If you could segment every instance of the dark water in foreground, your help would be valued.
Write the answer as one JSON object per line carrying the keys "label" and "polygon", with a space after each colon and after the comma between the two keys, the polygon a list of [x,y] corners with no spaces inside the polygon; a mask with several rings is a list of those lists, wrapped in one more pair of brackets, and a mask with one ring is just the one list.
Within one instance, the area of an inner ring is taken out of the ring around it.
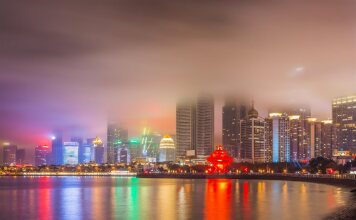
{"label": "dark water in foreground", "polygon": [[207,180],[197,179],[193,180],[179,179],[145,179],[114,177],[0,177],[0,219],[162,219],[166,220],[177,219],[280,219],[321,219],[336,211],[348,202],[349,191],[333,186],[319,184],[298,182],[251,180],[219,180],[215,179]]}

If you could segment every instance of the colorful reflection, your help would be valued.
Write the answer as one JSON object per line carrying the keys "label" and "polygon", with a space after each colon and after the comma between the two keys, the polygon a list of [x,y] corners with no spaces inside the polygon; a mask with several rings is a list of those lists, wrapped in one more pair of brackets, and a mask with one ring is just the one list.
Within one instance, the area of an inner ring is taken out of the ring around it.
{"label": "colorful reflection", "polygon": [[231,204],[232,192],[232,180],[224,179],[208,179],[206,188],[205,193],[205,219],[211,220],[226,219],[231,219],[231,210],[232,202]]}
{"label": "colorful reflection", "polygon": [[53,218],[51,199],[51,179],[48,177],[39,177],[38,182],[39,180],[39,187],[40,189],[38,195],[38,201],[37,199],[38,204],[37,209],[38,207],[38,219],[41,220],[47,220]]}
{"label": "colorful reflection", "polygon": [[264,219],[268,220],[277,219],[321,219],[348,203],[348,197],[350,193],[346,190],[332,186],[309,183],[279,181],[215,179],[205,180],[149,179],[110,177],[34,177],[24,178],[0,177],[0,198],[6,198],[0,201],[0,219],[130,219],[162,219],[166,220],[175,219]]}

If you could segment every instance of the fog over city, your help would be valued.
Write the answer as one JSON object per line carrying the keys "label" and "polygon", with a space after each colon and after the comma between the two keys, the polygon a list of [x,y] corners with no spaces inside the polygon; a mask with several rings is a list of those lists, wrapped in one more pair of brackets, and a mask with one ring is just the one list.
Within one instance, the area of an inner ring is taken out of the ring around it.
{"label": "fog over city", "polygon": [[261,115],[266,116],[269,109],[301,104],[310,105],[314,117],[326,119],[331,117],[331,101],[334,97],[356,93],[356,2],[351,0],[324,1],[260,1],[178,1],[104,1],[60,1],[56,2],[40,1],[29,2],[1,1],[0,16],[0,140],[14,142],[25,148],[46,142],[54,129],[61,129],[70,134],[88,137],[100,136],[105,139],[107,121],[116,121],[129,128],[129,135],[138,135],[145,125],[161,133],[175,133],[175,102],[182,97],[193,97],[203,92],[212,94],[216,97],[215,125],[216,137],[221,136],[221,107],[225,96],[247,97],[249,103],[252,98]]}

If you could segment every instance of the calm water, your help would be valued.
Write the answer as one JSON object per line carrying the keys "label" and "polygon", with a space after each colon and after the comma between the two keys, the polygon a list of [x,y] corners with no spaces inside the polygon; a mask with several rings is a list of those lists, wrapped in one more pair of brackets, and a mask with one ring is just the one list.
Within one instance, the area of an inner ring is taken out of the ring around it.
{"label": "calm water", "polygon": [[173,179],[146,179],[111,177],[0,177],[0,219],[162,219],[166,220],[177,219],[301,219],[321,219],[346,203],[349,195],[347,191],[337,187],[319,184],[297,182],[250,180],[195,180]]}

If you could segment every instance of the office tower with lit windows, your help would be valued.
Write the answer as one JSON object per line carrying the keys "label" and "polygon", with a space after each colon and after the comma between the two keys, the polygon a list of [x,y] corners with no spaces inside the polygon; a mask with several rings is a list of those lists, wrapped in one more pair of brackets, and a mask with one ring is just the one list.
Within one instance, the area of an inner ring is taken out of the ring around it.
{"label": "office tower with lit windows", "polygon": [[268,124],[268,131],[270,134],[266,135],[271,139],[267,141],[270,145],[271,150],[272,154],[272,162],[276,163],[277,162],[290,162],[290,144],[289,137],[290,139],[289,119],[287,115],[288,114],[282,113],[271,113],[270,112],[268,120],[267,118],[266,120]]}
{"label": "office tower with lit windows", "polygon": [[[100,164],[104,163],[104,146],[102,140],[100,138],[96,137],[92,142],[92,161],[94,161],[98,164]],[[116,161],[117,163],[117,160]]]}
{"label": "office tower with lit windows", "polygon": [[160,134],[156,132],[151,132],[150,128],[145,127],[142,133],[141,140],[140,151],[138,155],[140,157],[146,157],[155,158],[157,161],[159,154],[159,148],[160,142],[162,138],[161,134]]}
{"label": "office tower with lit windows", "polygon": [[159,151],[159,162],[165,162],[170,161],[174,162],[175,160],[175,146],[174,141],[170,135],[165,135],[160,142]]}
{"label": "office tower with lit windows", "polygon": [[303,143],[303,120],[302,120],[300,115],[290,115],[289,117],[290,137],[290,142],[291,160],[294,161],[298,161],[299,158],[299,154],[298,153]]}
{"label": "office tower with lit windows", "polygon": [[333,99],[332,104],[332,121],[336,127],[336,131],[337,145],[338,150],[348,150],[352,152],[352,153],[356,153],[356,95],[350,95],[352,96],[341,97]]}
{"label": "office tower with lit windows", "polygon": [[62,134],[59,132],[57,132],[54,136],[50,137],[52,138],[52,142],[51,149],[52,147],[51,158],[51,164],[56,165],[62,165],[63,163],[63,147]]}
{"label": "office tower with lit windows", "polygon": [[17,149],[16,154],[16,164],[23,164],[25,163],[26,151],[25,149]]}
{"label": "office tower with lit windows", "polygon": [[9,144],[5,144],[3,148],[3,164],[5,165],[16,164],[16,160],[17,146],[15,145]]}
{"label": "office tower with lit windows", "polygon": [[202,158],[206,157],[210,155],[214,148],[214,98],[208,95],[198,97],[196,107],[196,131],[195,135],[196,141],[195,148],[196,146],[196,156]]}
{"label": "office tower with lit windows", "polygon": [[50,152],[49,147],[46,145],[40,145],[35,147],[35,166],[49,165],[49,160]]}
{"label": "office tower with lit windows", "polygon": [[248,117],[243,119],[240,121],[241,129],[241,160],[244,161],[254,163],[262,163],[269,162],[269,152],[267,147],[266,138],[266,121],[262,118],[258,116],[258,112],[252,107],[248,112]]}
{"label": "office tower with lit windows", "polygon": [[314,118],[308,118],[305,120],[306,130],[306,147],[303,154],[300,159],[306,161],[308,161],[313,158],[320,154],[321,144],[321,122],[319,122]]}
{"label": "office tower with lit windows", "polygon": [[118,162],[118,151],[119,149],[121,144],[127,142],[128,140],[128,130],[119,126],[119,125],[115,123],[112,123],[108,125],[107,130],[107,157],[108,163],[112,164]]}
{"label": "office tower with lit windows", "polygon": [[321,156],[327,158],[331,158],[332,156],[333,150],[337,150],[336,139],[336,127],[332,122],[332,120],[326,120],[321,122],[321,145],[320,154],[316,155],[317,156]]}
{"label": "office tower with lit windows", "polygon": [[83,138],[81,137],[71,137],[70,141],[73,142],[77,142],[79,144],[78,147],[78,163],[83,163],[83,143],[84,145],[83,140]]}
{"label": "office tower with lit windows", "polygon": [[79,147],[79,162],[82,163],[90,163],[88,162],[92,161],[91,156],[93,148],[93,146],[92,141],[95,139],[88,139],[86,143],[83,143],[81,149]]}
{"label": "office tower with lit windows", "polygon": [[79,143],[77,142],[63,142],[63,164],[73,165],[78,164],[78,159]]}
{"label": "office tower with lit windows", "polygon": [[238,105],[234,99],[228,98],[230,99],[226,99],[225,104],[222,110],[222,129],[223,127],[222,134],[222,138],[224,149],[228,151],[230,155],[236,158],[239,158],[241,145],[241,138],[240,121],[247,118],[246,115],[246,107],[243,105]]}
{"label": "office tower with lit windows", "polygon": [[129,149],[130,147],[130,145],[127,141],[126,143],[122,143],[118,151],[118,161],[116,162],[120,163],[124,163],[127,164],[131,162],[131,158]]}
{"label": "office tower with lit windows", "polygon": [[185,100],[177,103],[176,108],[176,153],[177,159],[181,159],[186,157],[187,150],[195,150],[195,132],[196,128],[195,109],[196,106],[194,101],[189,100]]}

